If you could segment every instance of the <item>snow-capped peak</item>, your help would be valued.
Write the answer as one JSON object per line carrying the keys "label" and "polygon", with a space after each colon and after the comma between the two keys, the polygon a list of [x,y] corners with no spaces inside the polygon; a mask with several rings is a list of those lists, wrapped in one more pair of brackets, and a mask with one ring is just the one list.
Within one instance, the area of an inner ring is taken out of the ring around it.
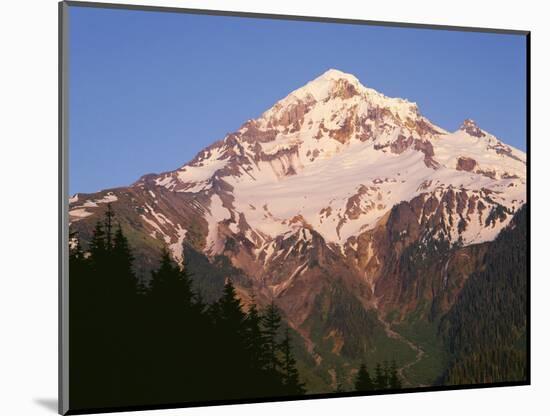
{"label": "snow-capped peak", "polygon": [[321,79],[334,80],[344,79],[348,81],[348,82],[355,83],[359,84],[359,81],[354,75],[340,71],[341,70],[331,68],[318,77],[317,80]]}
{"label": "snow-capped peak", "polygon": [[[254,127],[263,131],[275,131],[286,134],[300,132],[301,138],[310,130],[314,130],[317,138],[327,133],[341,142],[346,141],[352,136],[363,137],[380,136],[377,130],[384,129],[391,136],[390,130],[408,130],[402,134],[409,135],[408,131],[416,130],[420,136],[445,133],[445,131],[436,127],[421,115],[416,104],[405,99],[388,97],[371,88],[366,87],[353,75],[334,69],[330,69],[300,88],[293,91],[261,115],[254,123]],[[251,127],[249,122],[242,127]]]}
{"label": "snow-capped peak", "polygon": [[305,102],[310,102],[313,100],[319,102],[334,98],[339,98],[343,100],[360,101],[368,103],[373,107],[386,108],[390,110],[393,114],[398,115],[404,120],[409,117],[415,117],[419,115],[418,106],[414,103],[402,98],[396,98],[388,97],[372,88],[368,88],[360,82],[358,78],[351,74],[335,69],[330,69],[325,72],[302,87],[294,91],[278,103],[284,105],[299,100]]}
{"label": "snow-capped peak", "polygon": [[194,160],[178,170],[160,175],[154,179],[154,184],[175,193],[200,194],[208,201],[220,194],[232,221],[242,217],[251,228],[266,238],[273,238],[288,231],[298,217],[301,224],[314,230],[331,243],[343,244],[350,238],[372,228],[398,203],[448,187],[462,189],[473,194],[487,188],[495,193],[494,201],[512,210],[525,200],[525,154],[504,144],[469,119],[465,120],[460,130],[450,133],[436,126],[420,114],[415,104],[400,98],[391,98],[361,84],[355,76],[335,69],[330,69],[278,102],[260,117],[245,122],[240,129],[200,152]]}

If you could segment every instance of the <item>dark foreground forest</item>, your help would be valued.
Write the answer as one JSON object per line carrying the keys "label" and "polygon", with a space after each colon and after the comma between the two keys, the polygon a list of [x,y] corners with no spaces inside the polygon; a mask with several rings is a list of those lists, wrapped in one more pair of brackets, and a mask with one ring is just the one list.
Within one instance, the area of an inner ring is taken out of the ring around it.
{"label": "dark foreground forest", "polygon": [[163,255],[158,269],[153,272],[148,287],[139,283],[132,269],[132,252],[121,229],[112,226],[112,212],[108,211],[105,223],[98,223],[86,256],[77,241],[70,251],[70,395],[72,408],[89,408],[147,404],[151,405],[206,400],[298,395],[305,391],[297,373],[288,330],[283,330],[278,310],[273,304],[260,313],[254,304],[245,313],[230,281],[226,283],[222,297],[208,307],[192,289],[191,279],[186,270],[173,263],[166,251]]}
{"label": "dark foreground forest", "polygon": [[[261,311],[253,303],[245,311],[230,280],[226,282],[222,296],[209,305],[193,290],[192,279],[185,266],[181,267],[172,261],[167,251],[163,253],[157,269],[152,272],[150,281],[145,285],[137,278],[132,266],[134,258],[127,239],[119,226],[115,226],[114,213],[109,208],[103,221],[97,223],[88,249],[84,252],[76,235],[71,235],[70,262],[70,338],[70,406],[72,410],[222,400],[296,396],[307,393],[296,368],[290,331],[284,323],[274,302]],[[401,387],[394,367],[377,365],[372,381],[364,365],[359,371],[355,385],[358,391]]]}
{"label": "dark foreground forest", "polygon": [[[294,348],[297,334],[287,326],[274,303],[261,310],[253,303],[246,308],[242,305],[231,281],[227,279],[220,299],[207,303],[197,291],[186,267],[177,265],[165,250],[147,284],[138,279],[133,268],[134,257],[128,241],[109,208],[103,220],[97,223],[91,240],[84,251],[76,234],[71,236],[70,261],[70,313],[69,326],[70,406],[72,410],[222,400],[298,396],[308,393],[297,369]],[[438,331],[449,359],[445,372],[433,383],[449,385],[525,381],[527,377],[527,240],[527,214],[524,208],[519,210],[508,229],[504,230],[488,249],[484,268],[469,277],[457,302],[441,320]],[[354,389],[363,392],[385,389],[402,389],[402,384],[395,362],[369,367],[363,364],[349,373]],[[334,392],[347,390],[337,385]]]}

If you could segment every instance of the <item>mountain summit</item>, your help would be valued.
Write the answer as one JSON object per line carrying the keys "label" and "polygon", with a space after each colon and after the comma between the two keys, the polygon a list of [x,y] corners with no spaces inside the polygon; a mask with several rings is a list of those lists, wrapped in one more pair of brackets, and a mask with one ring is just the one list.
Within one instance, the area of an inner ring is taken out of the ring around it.
{"label": "mountain summit", "polygon": [[[144,178],[133,185],[134,189],[147,188],[150,196],[161,189],[170,191],[173,197],[185,195],[205,198],[200,215],[209,225],[207,251],[212,255],[224,246],[217,236],[217,223],[222,219],[237,234],[242,232],[241,227],[249,230],[253,244],[264,243],[290,230],[295,218],[323,236],[326,241],[344,245],[352,238],[374,227],[394,205],[422,194],[436,196],[448,189],[458,190],[469,197],[481,198],[480,192],[490,192],[492,196],[476,222],[456,212],[447,234],[454,243],[460,236],[466,244],[491,240],[508,221],[486,228],[483,223],[493,207],[502,206],[512,212],[525,201],[525,155],[483,131],[471,120],[466,120],[458,132],[450,134],[423,117],[415,104],[400,98],[391,98],[363,86],[355,76],[331,68],[317,78],[289,94],[255,120],[249,120],[237,131],[208,147],[178,170]],[[153,198],[144,209],[143,226],[151,237],[174,244],[172,230],[165,230],[165,223],[158,218]],[[71,220],[75,222],[93,213],[97,202],[71,204]],[[118,196],[113,190],[111,199]]]}
{"label": "mountain summit", "polygon": [[[391,309],[405,315],[427,299],[443,311],[451,306],[466,275],[455,271],[481,264],[483,252],[479,247],[495,239],[526,201],[526,155],[467,120],[457,132],[449,133],[423,116],[415,103],[399,98],[391,98],[362,85],[356,76],[332,69],[281,99],[259,117],[245,122],[239,129],[200,151],[192,161],[173,171],[143,177],[129,187],[75,195],[70,202],[70,226],[89,238],[94,224],[110,202],[127,234],[133,236],[141,264],[146,270],[163,246],[167,247],[176,261],[182,262],[187,249],[215,264],[221,258],[242,275],[237,285],[244,300],[253,294],[260,303],[276,299],[288,321],[311,345],[315,344],[320,301],[330,303],[336,293],[359,307],[375,308],[381,316]],[[334,337],[337,345],[349,345],[351,337],[341,327],[333,328],[325,321],[324,336]],[[413,254],[422,261],[423,276],[406,275]]]}

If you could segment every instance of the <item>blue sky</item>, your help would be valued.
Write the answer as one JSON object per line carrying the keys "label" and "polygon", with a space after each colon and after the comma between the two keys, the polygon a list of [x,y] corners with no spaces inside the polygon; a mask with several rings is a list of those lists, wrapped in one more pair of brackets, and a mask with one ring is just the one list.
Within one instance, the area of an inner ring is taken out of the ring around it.
{"label": "blue sky", "polygon": [[390,96],[402,97],[418,103],[421,112],[436,124],[451,131],[456,130],[465,118],[473,118],[483,128],[515,147],[525,150],[525,101],[526,97],[525,40],[524,36],[272,20],[76,7],[70,7],[69,118],[70,158],[69,193],[86,192],[130,184],[144,174],[176,169],[194,157],[202,148],[236,130],[246,120],[256,117],[290,92],[332,67],[353,74],[365,85]]}

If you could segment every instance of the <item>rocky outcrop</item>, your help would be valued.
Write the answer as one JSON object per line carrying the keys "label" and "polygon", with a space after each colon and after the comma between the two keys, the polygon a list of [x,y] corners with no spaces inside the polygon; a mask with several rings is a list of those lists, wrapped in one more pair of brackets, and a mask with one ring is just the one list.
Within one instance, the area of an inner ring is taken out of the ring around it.
{"label": "rocky outcrop", "polygon": [[461,126],[460,129],[464,131],[470,135],[474,137],[479,137],[477,138],[485,137],[486,135],[478,126],[474,121],[470,119],[466,119]]}
{"label": "rocky outcrop", "polygon": [[456,169],[459,170],[464,171],[471,172],[476,168],[477,164],[477,163],[474,159],[467,157],[460,156],[457,160]]}

